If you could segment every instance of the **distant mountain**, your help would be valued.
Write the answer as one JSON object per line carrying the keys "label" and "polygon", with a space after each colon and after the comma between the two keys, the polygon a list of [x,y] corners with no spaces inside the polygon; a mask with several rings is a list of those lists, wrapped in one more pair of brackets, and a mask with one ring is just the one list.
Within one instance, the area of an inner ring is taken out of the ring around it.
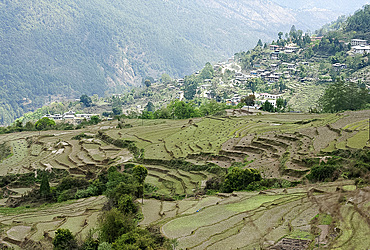
{"label": "distant mountain", "polygon": [[108,91],[112,92],[140,84],[142,77],[148,76],[157,77],[166,72],[175,77],[190,73],[207,62],[223,60],[236,52],[254,47],[259,37],[264,41],[272,40],[279,31],[287,32],[294,23],[298,28],[314,30],[323,24],[336,18],[335,13],[330,13],[326,10],[296,10],[289,7],[283,7],[274,1],[262,0],[150,0],[143,1],[127,0],[61,0],[51,1],[43,0],[9,1],[0,0],[0,124],[8,124],[25,112],[39,107],[47,101],[65,97],[77,98],[83,93],[104,95]]}
{"label": "distant mountain", "polygon": [[335,13],[337,16],[342,15],[346,15],[351,14],[365,5],[370,3],[370,0],[350,0],[352,1],[344,0],[272,0],[276,3],[284,7],[293,9],[297,10],[318,9],[324,10]]}

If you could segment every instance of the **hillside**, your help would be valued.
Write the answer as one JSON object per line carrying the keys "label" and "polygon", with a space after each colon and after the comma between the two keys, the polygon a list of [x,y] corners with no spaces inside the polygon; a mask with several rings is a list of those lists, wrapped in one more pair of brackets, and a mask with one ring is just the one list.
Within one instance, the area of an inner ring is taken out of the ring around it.
{"label": "hillside", "polygon": [[[158,225],[167,237],[177,238],[180,247],[211,248],[218,249],[223,246],[234,248],[250,245],[270,246],[288,241],[292,244],[298,241],[302,244],[312,245],[314,238],[319,237],[322,245],[350,248],[357,242],[358,246],[366,246],[366,236],[370,229],[367,218],[369,197],[368,150],[369,129],[368,124],[369,110],[336,114],[250,114],[245,110],[242,115],[233,116],[231,110],[228,116],[178,120],[150,120],[122,119],[118,121],[108,121],[78,130],[60,131],[23,132],[0,135],[0,141],[11,147],[11,154],[4,158],[0,164],[1,205],[8,206],[0,209],[2,225],[1,243],[10,246],[23,246],[30,244],[48,250],[57,228],[67,228],[80,237],[85,238],[90,228],[96,227],[100,212],[106,200],[103,196],[90,197],[88,186],[104,180],[103,174],[109,170],[129,171],[134,164],[143,164],[148,170],[146,181],[146,199],[142,208],[144,218],[140,223],[142,227],[151,224]],[[230,166],[257,169],[267,181],[248,186],[248,190],[268,190],[260,192],[237,191],[232,194],[206,195],[204,189],[211,185],[212,180],[220,180]],[[51,171],[50,182],[55,191],[59,189],[62,178],[66,176],[83,179],[84,186],[69,189],[57,194],[59,203],[53,205],[38,207],[40,200],[36,199],[40,180],[38,176],[45,170]],[[311,173],[320,168],[332,174],[324,176],[324,172],[316,177]],[[116,128],[120,123],[127,124],[122,128]],[[337,182],[320,183],[315,181],[333,181]],[[241,237],[247,240],[235,240]],[[325,237],[330,234],[336,237]]]}
{"label": "hillside", "polygon": [[[260,0],[248,1],[221,0],[215,1],[147,1],[143,2],[131,1],[120,2],[102,1],[83,1],[75,0],[47,2],[31,0],[26,2],[10,1],[0,3],[0,24],[1,42],[0,51],[2,58],[0,65],[0,124],[8,124],[26,112],[42,106],[46,101],[55,100],[68,97],[75,98],[84,93],[102,96],[107,92],[124,89],[141,84],[141,78],[147,76],[158,77],[164,72],[176,77],[192,72],[208,61],[216,61],[229,57],[232,53],[254,46],[258,39],[271,40],[277,30],[287,31],[292,24],[296,24],[303,29],[314,29],[335,18],[336,14],[330,14],[326,11],[314,12],[298,11],[279,6],[273,2]],[[301,18],[310,16],[310,21]]]}

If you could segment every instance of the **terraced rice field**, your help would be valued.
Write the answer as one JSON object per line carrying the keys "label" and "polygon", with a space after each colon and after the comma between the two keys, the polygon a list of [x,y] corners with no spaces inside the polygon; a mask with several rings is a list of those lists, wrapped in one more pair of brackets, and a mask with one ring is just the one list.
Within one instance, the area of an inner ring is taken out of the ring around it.
{"label": "terraced rice field", "polygon": [[106,200],[105,196],[100,196],[74,201],[66,202],[45,207],[34,209],[18,208],[14,209],[4,208],[0,208],[0,222],[2,225],[1,241],[0,242],[16,249],[20,249],[21,244],[25,237],[34,241],[39,241],[47,249],[52,248],[50,239],[54,236],[54,232],[59,228],[68,228],[78,237],[84,238],[90,228],[93,228],[97,226],[97,219]]}
{"label": "terraced rice field", "polygon": [[[271,190],[266,192],[253,192],[249,193],[237,192],[233,195],[228,197],[205,196],[199,199],[192,198],[174,202],[166,202],[154,200],[144,200],[143,212],[145,218],[142,225],[153,223],[159,224],[163,233],[170,238],[176,238],[179,243],[179,248],[188,249],[205,249],[242,248],[256,247],[261,248],[267,248],[276,244],[282,239],[298,239],[313,243],[316,238],[320,238],[320,244],[325,245],[331,249],[338,247],[342,249],[365,249],[368,245],[367,236],[370,232],[370,228],[365,219],[368,200],[370,199],[370,189],[354,190],[345,192],[346,197],[353,202],[342,204],[338,203],[338,198],[344,194],[337,191],[337,187],[349,186],[350,182],[340,182],[320,185],[320,193],[311,187],[294,188],[286,190],[280,189]],[[340,229],[334,229],[333,220],[328,221],[320,220],[313,223],[313,219],[324,212],[333,216]],[[314,228],[326,228],[325,232],[319,229],[316,234]],[[332,234],[331,238],[319,236],[325,234]],[[359,227],[355,229],[354,223],[359,223]]]}
{"label": "terraced rice field", "polygon": [[[316,238],[315,231],[329,231],[329,235],[335,235],[335,240],[322,235],[320,242],[334,248],[349,249],[365,243],[360,239],[369,234],[369,226],[364,217],[369,211],[369,189],[357,190],[353,183],[314,185],[319,191],[311,190],[311,186],[284,190],[280,189],[258,193],[248,193],[238,192],[229,196],[225,195],[202,197],[196,195],[197,191],[204,186],[206,180],[214,176],[208,172],[196,171],[189,172],[167,166],[166,161],[181,159],[196,165],[216,164],[225,168],[229,167],[235,162],[243,162],[247,167],[259,169],[264,177],[284,178],[290,180],[300,180],[310,171],[303,163],[304,158],[312,158],[323,152],[352,148],[357,149],[368,148],[369,132],[368,120],[370,110],[337,114],[268,114],[219,118],[211,117],[183,120],[125,120],[133,127],[117,129],[117,121],[107,122],[78,131],[52,131],[28,132],[0,135],[0,142],[10,142],[13,155],[0,163],[0,175],[33,172],[37,169],[67,169],[71,175],[80,176],[99,173],[102,169],[124,164],[128,162],[138,164],[128,149],[122,149],[95,138],[76,140],[71,138],[83,132],[92,136],[101,131],[113,138],[134,141],[137,147],[144,150],[144,160],[157,160],[157,164],[143,164],[148,170],[147,183],[157,187],[157,195],[181,197],[187,198],[174,202],[145,199],[143,208],[144,218],[140,225],[159,224],[164,234],[179,241],[179,248],[200,249],[244,248],[268,248],[283,239],[304,239],[307,244],[312,244]],[[0,209],[0,221],[3,226],[2,241],[12,246],[19,247],[24,237],[47,244],[57,228],[67,228],[77,235],[85,235],[97,224],[98,212],[104,199],[99,197],[39,209]],[[315,225],[311,219],[323,212],[333,215],[338,214],[333,220],[342,231],[334,231],[334,225]],[[11,188],[19,197],[30,189]],[[339,204],[338,199],[346,195],[346,204]],[[338,184],[343,192],[336,191]]]}

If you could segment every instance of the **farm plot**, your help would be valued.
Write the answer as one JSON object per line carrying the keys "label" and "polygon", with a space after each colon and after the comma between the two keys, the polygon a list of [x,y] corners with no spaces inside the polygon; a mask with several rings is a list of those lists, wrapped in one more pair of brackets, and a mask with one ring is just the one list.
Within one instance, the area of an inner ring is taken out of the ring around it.
{"label": "farm plot", "polygon": [[204,176],[176,169],[171,169],[164,167],[160,166],[146,165],[148,172],[148,176],[146,182],[159,188],[158,193],[166,194],[189,195],[194,194],[194,191],[200,188],[202,182],[213,175],[210,174]]}
{"label": "farm plot", "polygon": [[[100,196],[80,200],[61,203],[42,208],[33,209],[19,208],[14,209],[6,208],[0,209],[0,221],[3,225],[4,231],[0,234],[1,240],[6,242],[11,246],[17,247],[24,239],[26,237],[36,241],[43,241],[45,236],[45,231],[50,237],[54,237],[54,232],[59,228],[68,228],[79,238],[81,234],[82,240],[86,235],[86,228],[97,227],[97,217],[103,206],[106,201],[106,197]],[[27,230],[32,228],[36,230]]]}
{"label": "farm plot", "polygon": [[[321,185],[321,190],[331,190],[335,192],[313,193],[307,197],[309,189],[296,188],[288,189],[288,194],[280,193],[281,190],[274,190],[269,194],[248,193],[245,197],[243,192],[236,193],[239,198],[232,196],[217,201],[217,196],[206,205],[200,203],[204,200],[200,200],[185,212],[181,212],[171,219],[167,217],[163,222],[159,221],[163,233],[170,238],[177,238],[180,248],[195,249],[209,249],[238,248],[244,248],[254,246],[267,248],[277,243],[282,239],[293,239],[285,241],[295,243],[294,239],[306,239],[309,244],[316,237],[312,233],[312,220],[318,214],[323,212],[335,216],[334,210],[339,206],[342,214],[335,218],[340,220],[340,227],[341,235],[338,240],[334,237],[320,243],[339,248],[353,248],[352,238],[362,247],[369,243],[365,239],[370,229],[370,225],[361,217],[362,213],[356,213],[353,205],[341,205],[338,201],[339,194],[331,187],[349,184],[338,182],[333,184],[325,184]],[[349,198],[355,202],[359,201],[358,208],[370,197],[369,193],[356,190],[347,193]],[[355,223],[361,223],[360,230],[355,230]],[[328,220],[326,225],[331,225],[334,220]],[[328,232],[321,232],[324,238]]]}
{"label": "farm plot", "polygon": [[0,175],[6,175],[7,173],[11,173],[15,174],[19,172],[22,168],[21,163],[28,155],[28,150],[29,152],[27,140],[23,139],[18,139],[20,140],[11,141],[10,143],[12,155],[9,157],[3,160],[0,164]]}

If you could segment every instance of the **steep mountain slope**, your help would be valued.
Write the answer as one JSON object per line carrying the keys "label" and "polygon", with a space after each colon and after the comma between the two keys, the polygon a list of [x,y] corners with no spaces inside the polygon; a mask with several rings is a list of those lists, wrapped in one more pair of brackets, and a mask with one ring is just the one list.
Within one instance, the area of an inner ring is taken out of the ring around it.
{"label": "steep mountain slope", "polygon": [[271,1],[263,0],[242,1],[230,0],[168,0],[156,1],[68,0],[48,1],[44,0],[14,1],[0,0],[0,7],[0,124],[8,124],[25,112],[40,106],[56,97],[77,97],[83,93],[103,95],[107,91],[120,90],[140,83],[142,77],[149,76],[157,77],[164,71],[176,77],[192,72],[208,61],[217,61],[229,56],[238,51],[254,46],[258,38],[265,40],[271,40],[279,30],[287,31],[293,23],[304,29],[314,29],[328,21],[329,16],[318,11],[318,21],[305,23],[299,20],[309,12],[297,12],[291,9],[282,7]]}

